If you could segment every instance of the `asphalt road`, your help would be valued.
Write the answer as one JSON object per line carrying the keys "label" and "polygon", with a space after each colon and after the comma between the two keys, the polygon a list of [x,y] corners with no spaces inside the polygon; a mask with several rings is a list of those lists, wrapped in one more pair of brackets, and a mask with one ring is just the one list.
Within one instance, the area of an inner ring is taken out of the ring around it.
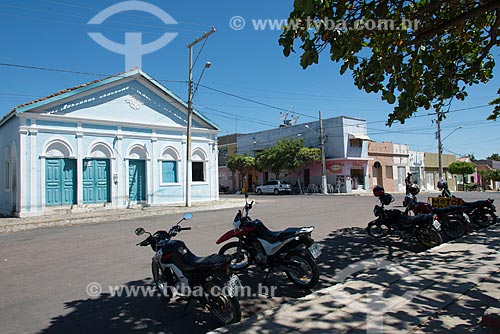
{"label": "asphalt road", "polygon": [[[219,326],[211,314],[193,302],[183,314],[184,301],[167,303],[157,296],[111,296],[109,286],[153,286],[150,270],[151,249],[134,246],[141,239],[132,233],[139,225],[152,232],[158,229],[167,229],[179,220],[181,215],[165,216],[79,226],[43,229],[0,235],[0,313],[1,333],[203,333]],[[377,201],[371,196],[251,196],[257,202],[251,213],[251,217],[262,219],[270,229],[278,230],[294,226],[316,226],[313,236],[323,246],[323,254],[320,258],[321,279],[318,289],[336,283],[335,275],[347,266],[361,260],[381,257],[391,261],[422,250],[418,245],[391,240],[377,241],[368,237],[363,229],[373,217],[372,210]],[[196,212],[193,219],[185,224],[193,229],[178,236],[197,255],[204,256],[217,251],[220,247],[214,241],[230,228],[236,209],[225,209],[216,211]],[[273,299],[262,295],[243,298],[241,302],[244,318],[288,300],[305,295],[288,282],[284,274],[276,273],[267,280],[266,285],[277,287]],[[239,276],[243,282],[257,292],[257,284],[263,280],[265,274],[255,268]],[[500,193],[459,193],[466,200],[493,198],[500,204]],[[90,283],[98,283],[102,288],[102,293],[91,297],[85,290]],[[393,206],[398,206],[404,196],[398,195]]]}

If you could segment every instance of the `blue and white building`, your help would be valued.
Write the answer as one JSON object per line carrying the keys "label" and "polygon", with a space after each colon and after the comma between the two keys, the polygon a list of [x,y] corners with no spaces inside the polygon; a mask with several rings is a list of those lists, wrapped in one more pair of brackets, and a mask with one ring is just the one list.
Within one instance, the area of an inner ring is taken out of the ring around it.
{"label": "blue and white building", "polygon": [[[218,127],[197,111],[193,111],[192,125],[191,165],[187,166],[187,104],[165,87],[140,70],[136,69],[114,76],[58,92],[52,95],[17,107],[4,116],[0,121],[0,213],[19,216],[38,215],[62,209],[82,209],[96,207],[124,208],[136,205],[161,205],[214,200],[218,200],[217,143]],[[186,186],[187,167],[192,179]]]}
{"label": "blue and white building", "polygon": [[[333,191],[345,193],[365,193],[369,191],[369,167],[368,162],[373,159],[368,156],[368,143],[370,139],[367,134],[366,120],[362,119],[344,116],[339,116],[322,120],[325,143],[325,157],[327,184],[332,186]],[[287,138],[303,138],[305,147],[320,147],[320,124],[318,120],[304,124],[299,124],[291,126],[286,126],[260,132],[237,136],[237,153],[255,156],[257,152],[268,148],[276,144],[279,140]],[[304,169],[301,181],[306,186],[310,184],[321,185],[322,172],[321,165],[318,161]],[[267,172],[258,180],[252,179],[250,183],[260,184],[270,179]],[[296,180],[289,179],[293,184]]]}

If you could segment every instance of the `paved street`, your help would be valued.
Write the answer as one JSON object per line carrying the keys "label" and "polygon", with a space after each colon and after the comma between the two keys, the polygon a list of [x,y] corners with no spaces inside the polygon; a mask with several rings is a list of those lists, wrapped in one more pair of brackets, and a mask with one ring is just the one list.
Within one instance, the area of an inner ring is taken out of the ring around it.
{"label": "paved street", "polygon": [[[0,235],[1,251],[0,285],[2,293],[0,304],[0,319],[3,333],[105,333],[202,333],[216,328],[217,324],[211,315],[193,303],[184,317],[181,312],[185,302],[167,304],[157,297],[111,297],[107,286],[151,286],[150,259],[153,253],[149,248],[136,247],[135,243],[141,240],[132,233],[135,227],[142,226],[148,230],[166,229],[180,218],[181,214],[88,225],[44,229]],[[322,275],[318,289],[330,286],[336,282],[333,276],[348,265],[364,259],[383,258],[389,261],[399,260],[423,249],[414,244],[402,244],[397,241],[376,241],[366,236],[363,229],[373,217],[372,209],[377,200],[371,196],[250,196],[258,202],[250,216],[263,220],[269,228],[277,230],[292,226],[315,225],[313,237],[323,245],[323,255],[319,258]],[[230,228],[236,209],[196,212],[193,219],[185,224],[193,228],[179,236],[193,252],[200,256],[215,252],[220,248],[214,241]],[[244,318],[290,299],[302,296],[280,273],[268,278],[267,285],[277,285],[276,298],[262,296],[242,299],[241,303]],[[492,197],[499,206],[500,193],[459,193],[462,198],[469,200]],[[252,271],[240,277],[244,283],[253,286],[265,277],[262,272]],[[89,297],[86,292],[87,285],[93,281],[103,286],[103,293],[96,297]],[[403,196],[398,194],[393,205],[400,205]],[[422,193],[419,197],[423,201],[426,197]],[[245,199],[240,195],[243,205]]]}

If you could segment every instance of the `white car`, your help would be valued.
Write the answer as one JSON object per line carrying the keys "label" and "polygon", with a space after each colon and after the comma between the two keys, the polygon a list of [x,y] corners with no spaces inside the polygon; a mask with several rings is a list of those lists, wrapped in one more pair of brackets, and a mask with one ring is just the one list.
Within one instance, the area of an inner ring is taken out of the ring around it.
{"label": "white car", "polygon": [[256,189],[257,194],[262,194],[266,193],[278,195],[280,193],[286,193],[290,194],[291,192],[291,186],[289,182],[282,180],[273,180],[267,182],[262,185],[258,186]]}

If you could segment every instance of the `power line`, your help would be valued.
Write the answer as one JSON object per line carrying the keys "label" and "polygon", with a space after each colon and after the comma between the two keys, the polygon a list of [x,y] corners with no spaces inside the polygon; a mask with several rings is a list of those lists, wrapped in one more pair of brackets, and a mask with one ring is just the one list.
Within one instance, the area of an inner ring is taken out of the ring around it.
{"label": "power line", "polygon": [[[117,75],[80,71],[61,69],[38,66],[27,65],[8,63],[0,63],[0,66],[37,70],[84,75],[88,75],[104,77],[117,76],[121,75]],[[208,90],[209,90],[245,101],[269,108],[281,111],[290,112],[290,110],[269,104],[215,88],[201,84],[199,86]],[[376,135],[384,133],[406,133],[409,131],[416,131],[420,128],[428,128],[426,127],[419,127],[414,129],[396,130],[373,129],[379,132],[372,135]],[[447,111],[446,113],[452,113],[490,107],[490,105],[479,105],[481,106],[476,106]],[[367,127],[372,124],[386,123],[386,120],[381,120],[379,121],[362,121],[351,125],[358,126],[362,126]],[[177,80],[159,79],[160,82],[181,83],[188,83],[184,80]],[[309,115],[294,111],[294,114],[310,118],[311,119],[317,120],[317,118]],[[416,115],[411,118],[415,118],[435,116],[435,114],[425,114],[421,115]],[[234,117],[238,117],[245,120],[245,116],[239,116],[235,113],[231,114],[232,113],[224,112],[228,115],[234,115]],[[326,127],[324,129],[340,127],[343,125],[338,125]],[[255,122],[256,119],[247,118],[247,120]],[[221,112],[220,110],[212,108],[213,111]],[[261,125],[269,125],[272,123],[264,124]],[[22,96],[19,93],[18,96]]]}

